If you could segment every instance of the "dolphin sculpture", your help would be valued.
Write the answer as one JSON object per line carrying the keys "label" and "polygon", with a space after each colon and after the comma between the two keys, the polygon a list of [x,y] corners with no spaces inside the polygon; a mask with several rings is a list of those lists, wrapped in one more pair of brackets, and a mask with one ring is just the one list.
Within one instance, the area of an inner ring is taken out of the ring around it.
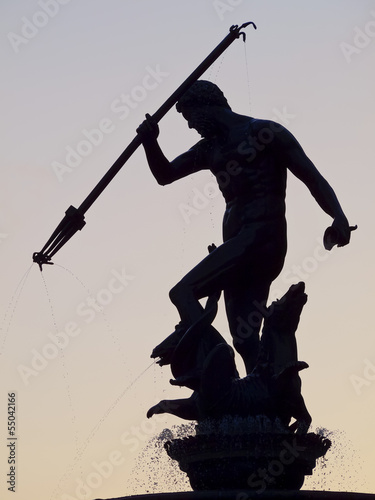
{"label": "dolphin sculpture", "polygon": [[[272,419],[278,418],[291,432],[306,434],[311,422],[311,417],[305,405],[301,392],[301,380],[298,372],[308,367],[307,363],[298,360],[295,334],[297,329],[301,312],[307,300],[304,282],[292,286],[282,298],[272,303],[266,311],[260,344],[260,354],[254,370],[244,378],[240,378],[236,368],[233,349],[211,324],[217,313],[217,304],[220,294],[208,298],[203,317],[187,330],[178,343],[170,359],[171,371],[175,378],[169,382],[173,385],[186,386],[194,391],[189,399],[163,400],[148,410],[147,417],[149,418],[156,414],[169,413],[184,419],[200,421],[207,419],[218,419],[227,415],[244,417],[248,416],[265,415]],[[294,422],[290,424],[292,417]]]}

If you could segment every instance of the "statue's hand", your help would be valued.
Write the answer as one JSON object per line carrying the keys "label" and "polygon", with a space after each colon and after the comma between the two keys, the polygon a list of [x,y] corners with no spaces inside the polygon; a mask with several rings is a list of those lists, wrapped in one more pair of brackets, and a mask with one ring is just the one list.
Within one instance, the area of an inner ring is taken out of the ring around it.
{"label": "statue's hand", "polygon": [[159,128],[157,122],[153,120],[149,114],[145,114],[146,118],[142,123],[136,130],[138,134],[139,134],[141,138],[143,143],[148,142],[155,142],[159,134]]}
{"label": "statue's hand", "polygon": [[350,226],[346,218],[342,217],[343,218],[335,218],[331,226],[325,230],[323,241],[325,249],[330,250],[336,245],[340,247],[344,246],[348,244],[350,240],[351,231],[357,229],[357,226]]}

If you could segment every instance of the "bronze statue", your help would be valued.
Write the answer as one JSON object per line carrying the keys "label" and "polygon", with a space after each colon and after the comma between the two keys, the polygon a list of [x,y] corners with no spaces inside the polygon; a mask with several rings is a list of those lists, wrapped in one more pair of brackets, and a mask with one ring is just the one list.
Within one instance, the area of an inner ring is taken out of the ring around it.
{"label": "bronze statue", "polygon": [[[162,413],[169,413],[188,420],[203,421],[207,419],[218,419],[228,416],[246,417],[264,415],[273,420],[277,418],[291,432],[306,433],[311,423],[311,417],[305,405],[301,392],[301,382],[298,372],[308,367],[307,363],[298,361],[295,334],[302,309],[307,299],[303,282],[292,286],[282,299],[273,303],[269,309],[264,322],[261,343],[260,354],[252,373],[241,379],[238,374],[235,363],[233,350],[219,334],[210,326],[217,309],[217,302],[208,303],[202,318],[189,329],[178,344],[171,361],[171,370],[176,379],[171,381],[172,385],[186,386],[194,391],[189,399],[163,400],[148,410],[147,417]],[[291,418],[296,421],[290,425]]]}
{"label": "bronze statue", "polygon": [[293,135],[281,125],[269,120],[260,120],[233,112],[220,89],[213,83],[206,81],[196,81],[177,103],[177,109],[187,121],[189,127],[197,130],[203,139],[171,162],[166,158],[157,141],[159,130],[148,114],[137,131],[140,135],[151,171],[160,185],[165,185],[204,169],[210,170],[215,176],[226,203],[223,225],[223,244],[215,248],[170,291],[170,297],[181,317],[181,322],[167,339],[154,349],[152,357],[159,358],[160,365],[170,363],[176,347],[189,328],[201,319],[204,312],[198,299],[211,296],[223,290],[229,326],[235,348],[243,358],[248,374],[252,373],[258,359],[260,322],[244,330],[241,326],[265,308],[271,284],[281,271],[287,250],[285,207],[286,178],[288,169],[306,185],[322,209],[333,218],[332,226],[325,231],[324,242],[326,249],[331,249],[334,245],[343,246],[349,243],[351,230],[346,217],[332,188],[309,159]]}

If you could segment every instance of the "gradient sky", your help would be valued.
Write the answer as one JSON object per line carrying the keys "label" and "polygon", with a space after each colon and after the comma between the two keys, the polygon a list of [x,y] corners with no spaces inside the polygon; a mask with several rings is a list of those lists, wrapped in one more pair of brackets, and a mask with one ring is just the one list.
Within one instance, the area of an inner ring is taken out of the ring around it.
{"label": "gradient sky", "polygon": [[[308,297],[297,334],[300,358],[311,366],[301,374],[305,401],[313,419],[312,429],[323,427],[334,433],[335,449],[327,453],[327,467],[306,480],[304,488],[374,492],[375,347],[373,321],[375,235],[373,229],[374,201],[374,145],[375,1],[366,0],[337,0],[308,2],[299,0],[189,0],[70,0],[21,0],[0,3],[2,75],[0,240],[1,292],[0,490],[2,498],[53,500],[120,497],[127,494],[189,488],[169,472],[167,460],[151,460],[154,444],[146,443],[163,429],[183,422],[174,417],[146,421],[146,410],[162,398],[180,397],[186,391],[169,386],[170,371],[151,364],[151,349],[172,331],[179,318],[168,298],[168,290],[205,255],[208,243],[221,243],[221,221],[224,205],[208,172],[202,172],[163,188],[156,184],[139,149],[86,214],[87,225],[54,257],[55,266],[45,266],[42,275],[30,257],[42,248],[70,205],[79,205],[133,137],[145,113],[153,113],[227,33],[230,26],[253,20],[259,29],[246,28],[247,42],[236,41],[204,77],[220,85],[235,112],[280,121],[295,135],[315,165],[332,185],[351,224],[359,224],[349,246],[326,253],[322,246],[323,231],[331,223],[302,184],[290,175],[288,180],[287,207],[289,247],[284,270],[272,287],[272,298],[282,296],[292,283],[305,280]],[[170,160],[199,140],[173,108],[161,123],[160,143]],[[7,393],[17,392],[17,494],[7,492]],[[224,314],[219,312],[215,325],[230,340]],[[57,353],[52,341],[58,331],[62,349]],[[186,206],[195,210],[187,217]]]}

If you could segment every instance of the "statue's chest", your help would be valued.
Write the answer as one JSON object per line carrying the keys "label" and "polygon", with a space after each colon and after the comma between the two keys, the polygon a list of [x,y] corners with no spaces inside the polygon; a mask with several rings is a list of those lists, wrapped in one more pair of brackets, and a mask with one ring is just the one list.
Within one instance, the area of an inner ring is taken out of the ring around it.
{"label": "statue's chest", "polygon": [[261,147],[262,145],[256,144],[249,138],[244,135],[246,134],[241,134],[241,136],[234,140],[222,144],[217,141],[209,146],[207,153],[207,158],[210,169],[215,175],[220,175],[224,172],[237,174],[241,173],[246,176],[255,179],[260,175],[269,157],[271,148]]}
{"label": "statue's chest", "polygon": [[225,146],[212,149],[209,160],[210,170],[215,176],[224,195],[230,199],[234,196],[238,196],[244,193],[255,195],[257,190],[263,190],[264,184],[268,184],[272,162],[270,162],[264,151],[260,151],[254,154],[248,152],[244,153],[241,149],[241,143],[236,142]]}

